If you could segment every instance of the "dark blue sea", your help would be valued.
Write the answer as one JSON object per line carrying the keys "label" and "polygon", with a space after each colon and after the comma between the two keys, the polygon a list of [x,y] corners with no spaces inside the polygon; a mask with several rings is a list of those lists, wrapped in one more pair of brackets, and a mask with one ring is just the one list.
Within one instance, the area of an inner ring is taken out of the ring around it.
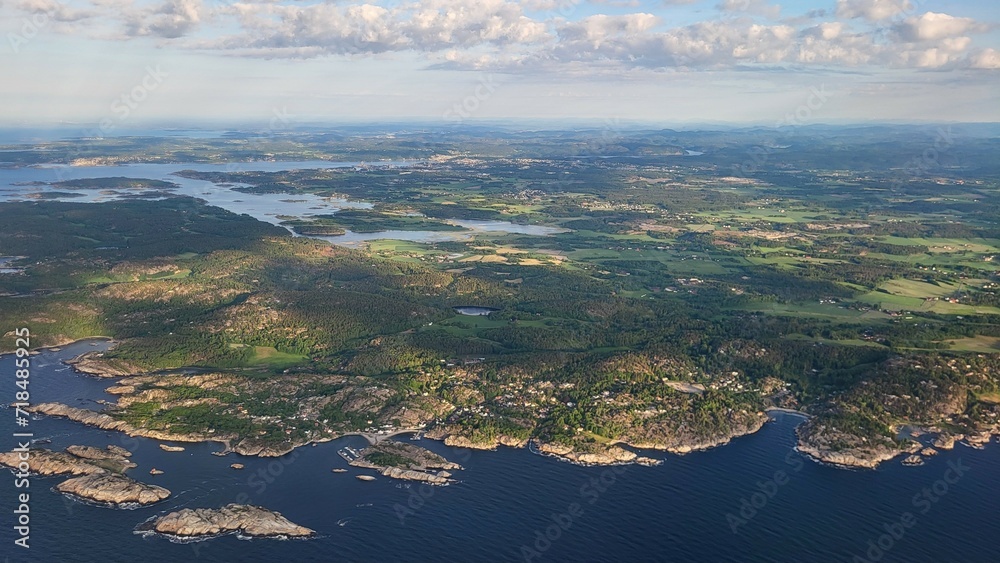
{"label": "dark blue sea", "polygon": [[[896,460],[875,471],[848,471],[815,464],[794,453],[794,429],[801,417],[779,414],[758,433],[713,450],[682,456],[659,454],[665,462],[657,467],[585,468],[513,449],[486,452],[457,449],[425,439],[417,443],[462,464],[461,482],[448,487],[407,486],[385,478],[365,483],[354,478],[359,469],[337,475],[331,468],[348,466],[336,453],[343,445],[364,446],[362,438],[349,438],[296,451],[278,460],[211,456],[218,444],[187,444],[184,453],[162,452],[155,441],[105,432],[60,419],[32,419],[28,430],[53,442],[43,447],[60,449],[71,444],[120,445],[134,451],[132,477],[169,488],[174,496],[159,505],[132,510],[117,510],[78,503],[50,490],[62,477],[31,479],[30,549],[14,546],[14,476],[0,473],[0,552],[11,561],[196,562],[354,561],[449,562],[534,561],[671,562],[1000,562],[1000,448],[995,442],[982,451],[960,446],[915,468],[904,467]],[[148,518],[184,507],[217,507],[232,502],[260,504],[320,533],[319,539],[286,541],[228,536],[187,545],[132,532]],[[33,357],[32,402],[57,401],[96,410],[110,381],[79,375],[59,362],[95,347],[86,341]],[[0,403],[14,401],[13,358],[0,357]],[[16,447],[13,409],[0,410],[3,420],[0,447],[7,451]],[[242,472],[229,467],[235,460],[247,465]],[[152,466],[166,471],[162,476],[147,475]],[[927,487],[934,500],[921,496]]]}

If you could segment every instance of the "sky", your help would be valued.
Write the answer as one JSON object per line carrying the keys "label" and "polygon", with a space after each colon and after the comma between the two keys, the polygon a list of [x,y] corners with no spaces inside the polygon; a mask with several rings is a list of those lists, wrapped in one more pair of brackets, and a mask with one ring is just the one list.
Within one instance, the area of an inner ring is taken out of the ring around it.
{"label": "sky", "polygon": [[28,126],[62,123],[108,133],[147,123],[241,122],[276,131],[308,123],[357,123],[416,119],[447,124],[517,119],[698,124],[810,125],[822,123],[1000,121],[1000,1],[987,0],[369,0],[0,0],[0,126]]}

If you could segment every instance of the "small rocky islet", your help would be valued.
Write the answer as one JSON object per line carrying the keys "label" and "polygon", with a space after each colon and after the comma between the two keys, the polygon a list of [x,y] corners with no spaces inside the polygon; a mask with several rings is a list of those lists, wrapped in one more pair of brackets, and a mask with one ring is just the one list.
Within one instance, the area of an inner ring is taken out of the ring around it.
{"label": "small rocky islet", "polygon": [[[463,469],[462,467],[429,450],[410,444],[390,440],[386,440],[372,445],[360,451],[360,456],[348,463],[352,466],[377,470],[384,476],[395,479],[426,482],[435,485],[446,485],[453,481],[450,471]],[[368,476],[358,476],[359,479]]]}
{"label": "small rocky islet", "polygon": [[291,522],[279,513],[259,506],[243,505],[232,503],[217,509],[201,508],[193,509],[187,508],[164,515],[140,524],[137,528],[137,532],[151,532],[184,539],[209,538],[235,533],[245,537],[278,538],[306,538],[315,536],[315,531]]}
{"label": "small rocky islet", "polygon": [[72,478],[57,485],[55,489],[60,492],[88,501],[116,506],[137,505],[143,506],[156,503],[166,499],[171,495],[170,491],[162,487],[142,483],[120,474],[110,473],[101,473]]}

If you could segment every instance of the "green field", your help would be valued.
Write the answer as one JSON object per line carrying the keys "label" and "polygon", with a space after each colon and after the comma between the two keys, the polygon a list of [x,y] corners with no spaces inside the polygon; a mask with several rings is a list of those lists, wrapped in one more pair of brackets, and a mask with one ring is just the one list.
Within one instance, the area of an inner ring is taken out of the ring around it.
{"label": "green field", "polygon": [[985,353],[1000,353],[1000,337],[976,336],[976,337],[956,339],[944,341],[943,343],[948,345],[951,350],[972,352]]}
{"label": "green field", "polygon": [[[253,366],[262,366],[276,369],[280,369],[303,363],[309,359],[306,356],[281,352],[271,346],[252,346],[252,352],[247,363]],[[231,344],[230,347],[234,349],[239,349],[248,347],[242,344]]]}

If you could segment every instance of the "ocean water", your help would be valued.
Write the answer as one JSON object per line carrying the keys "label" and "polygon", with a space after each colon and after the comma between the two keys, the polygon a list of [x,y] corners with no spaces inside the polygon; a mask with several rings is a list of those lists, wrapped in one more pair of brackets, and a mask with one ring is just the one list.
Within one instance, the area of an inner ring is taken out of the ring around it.
{"label": "ocean water", "polygon": [[[1000,522],[996,518],[1000,495],[1000,448],[995,442],[982,451],[960,446],[912,469],[893,461],[874,471],[845,471],[810,462],[794,451],[794,429],[802,417],[778,413],[761,431],[714,450],[686,455],[652,454],[665,460],[661,466],[580,467],[513,448],[487,452],[451,448],[427,439],[415,442],[465,466],[455,474],[462,481],[448,487],[411,486],[381,477],[369,483],[354,478],[365,469],[333,474],[331,468],[348,466],[335,452],[345,445],[362,448],[364,441],[356,436],[299,450],[277,459],[212,456],[219,444],[187,444],[184,453],[160,451],[156,441],[105,432],[60,419],[32,419],[28,430],[53,442],[43,447],[59,449],[71,444],[119,445],[133,451],[131,477],[170,488],[174,495],[163,503],[133,510],[112,509],[78,503],[50,490],[62,477],[31,479],[30,550],[14,546],[14,476],[0,472],[0,552],[11,561],[271,562],[276,561],[428,561],[787,562],[883,561],[888,562],[995,562],[1000,556]],[[320,533],[315,540],[240,539],[234,535],[188,544],[133,533],[135,526],[151,517],[184,507],[217,507],[232,501],[262,505]],[[77,374],[59,361],[98,347],[85,342],[33,357],[32,402],[61,401],[83,408],[100,408],[110,381]],[[13,357],[0,357],[0,393],[4,404],[14,401]],[[0,448],[16,448],[13,409],[4,409]],[[928,487],[935,501],[916,498]],[[247,466],[240,472],[228,467],[237,460]],[[165,471],[161,476],[147,475],[152,466]],[[881,538],[883,548],[865,554]],[[960,477],[948,467],[967,467]],[[898,524],[907,512],[909,527]]]}
{"label": "ocean water", "polygon": [[[0,169],[0,202],[27,200],[32,194],[57,192],[74,194],[69,197],[52,198],[57,201],[85,203],[100,203],[143,194],[138,190],[78,190],[54,187],[48,184],[69,180],[115,177],[162,180],[174,183],[179,187],[162,191],[176,195],[190,196],[238,214],[247,214],[261,221],[280,225],[282,216],[303,218],[336,212],[342,209],[371,209],[371,203],[305,194],[248,194],[233,190],[231,185],[220,185],[207,181],[181,177],[174,173],[184,170],[216,172],[261,171],[273,172],[291,170],[343,168],[364,164],[356,162],[296,161],[292,162],[262,162],[219,164],[188,163],[168,164],[131,164],[112,166],[71,166],[59,165]],[[451,220],[453,224],[464,227],[467,231],[388,231],[365,233],[349,231],[342,235],[313,237],[338,245],[356,247],[373,240],[388,239],[428,243],[469,239],[474,232],[503,232],[541,236],[567,232],[564,228],[536,225],[521,225],[503,221],[471,220]],[[413,164],[408,161],[385,161],[374,163],[378,166],[403,167]]]}

